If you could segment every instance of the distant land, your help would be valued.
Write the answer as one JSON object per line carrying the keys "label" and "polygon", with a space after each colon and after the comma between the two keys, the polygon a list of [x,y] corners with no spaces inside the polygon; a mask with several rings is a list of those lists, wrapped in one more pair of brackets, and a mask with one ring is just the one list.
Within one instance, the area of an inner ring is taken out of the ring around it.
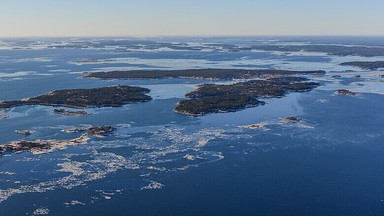
{"label": "distant land", "polygon": [[[186,43],[179,43],[159,42],[147,40],[126,40],[118,42],[111,40],[105,40],[100,43],[95,44],[93,43],[88,43],[85,45],[80,43],[56,44],[48,46],[50,48],[105,48],[109,46],[114,46],[123,44],[126,46],[124,47],[117,48],[118,51],[123,52],[127,51],[127,48],[136,50],[147,49],[156,49],[165,48],[175,50],[179,50],[200,51],[208,47],[217,51],[237,52],[246,51],[255,51],[302,52],[324,53],[335,56],[362,56],[367,57],[384,56],[384,47],[381,41],[375,41],[375,43],[371,43],[363,40],[358,42],[355,41],[347,44],[340,44],[338,40],[332,41],[332,44],[326,40],[319,44],[311,43],[311,39],[305,40],[295,40],[295,36],[290,39],[303,44],[281,44],[283,43],[275,44],[258,44],[238,45],[220,42],[216,43],[207,43],[203,45],[197,45],[191,46]],[[82,63],[90,62],[94,62],[94,60],[83,60]],[[110,60],[101,60],[105,62]]]}
{"label": "distant land", "polygon": [[145,88],[128,86],[118,86],[104,87],[89,89],[80,89],[58,90],[50,92],[40,96],[25,99],[10,101],[4,101],[0,102],[0,108],[4,109],[17,106],[30,105],[61,106],[75,108],[100,107],[108,106],[113,107],[121,106],[127,104],[145,102],[149,101],[153,98],[145,94],[150,92],[150,90]]}
{"label": "distant land", "polygon": [[254,80],[245,82],[241,82],[229,85],[204,84],[199,86],[197,90],[189,93],[185,96],[190,99],[180,101],[174,110],[179,113],[196,116],[199,115],[203,115],[208,113],[227,112],[235,111],[246,108],[265,104],[265,102],[258,100],[261,98],[282,97],[289,92],[304,92],[312,90],[320,84],[313,82],[308,82],[308,79],[303,77],[275,77],[264,80]]}
{"label": "distant land", "polygon": [[369,57],[380,56],[384,56],[384,47],[377,47],[357,46],[353,46],[331,45],[255,45],[255,46],[244,48],[243,49],[259,50],[268,51],[294,52],[315,52],[326,53],[330,55],[341,56],[360,56]]}
{"label": "distant land", "polygon": [[365,61],[354,61],[352,62],[345,62],[340,64],[340,65],[345,66],[353,66],[361,68],[367,70],[376,70],[380,68],[384,68],[384,61],[375,61],[371,62]]}
{"label": "distant land", "polygon": [[89,73],[85,76],[86,78],[111,79],[150,79],[173,78],[179,78],[202,79],[221,79],[225,80],[240,79],[250,79],[255,78],[275,76],[296,75],[320,75],[325,74],[325,71],[318,70],[312,71],[301,71],[279,70],[256,70],[234,69],[211,69],[199,69],[177,70],[139,70],[121,71],[99,72],[95,72]]}

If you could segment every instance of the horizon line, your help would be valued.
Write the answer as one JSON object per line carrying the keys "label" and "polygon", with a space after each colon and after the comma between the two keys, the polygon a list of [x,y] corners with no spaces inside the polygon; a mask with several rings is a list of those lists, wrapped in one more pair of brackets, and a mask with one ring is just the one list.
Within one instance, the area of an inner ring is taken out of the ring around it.
{"label": "horizon line", "polygon": [[11,39],[16,38],[14,39],[29,38],[47,38],[45,39],[53,38],[51,39],[58,38],[162,38],[160,37],[167,38],[173,38],[171,37],[178,38],[176,37],[185,38],[208,38],[212,37],[223,38],[227,37],[230,38],[259,37],[349,37],[353,38],[364,37],[384,37],[384,34],[365,34],[361,35],[347,34],[317,34],[319,35],[313,34],[297,34],[276,35],[270,34],[260,35],[262,34],[254,35],[241,35],[221,34],[216,35],[70,35],[62,36],[58,35],[54,36],[47,36],[49,35],[43,36],[34,35],[28,36],[0,36],[0,39]]}

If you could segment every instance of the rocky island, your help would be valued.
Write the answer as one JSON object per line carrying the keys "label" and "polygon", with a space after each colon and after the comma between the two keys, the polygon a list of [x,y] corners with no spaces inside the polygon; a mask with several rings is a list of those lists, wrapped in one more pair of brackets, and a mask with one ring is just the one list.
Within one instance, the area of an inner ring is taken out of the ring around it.
{"label": "rocky island", "polygon": [[26,136],[34,134],[36,132],[33,130],[15,130],[14,132],[18,134],[25,135]]}
{"label": "rocky island", "polygon": [[268,78],[264,80],[254,80],[227,85],[205,84],[199,86],[197,90],[186,94],[187,99],[180,101],[176,106],[175,111],[182,114],[193,115],[191,116],[203,115],[208,113],[227,112],[235,111],[249,107],[252,107],[265,104],[265,102],[258,99],[263,98],[270,98],[272,97],[277,98],[282,97],[289,92],[304,92],[309,91],[318,86],[320,84],[313,82],[309,82],[308,78],[300,77],[286,77],[278,77]]}
{"label": "rocky island", "polygon": [[85,116],[90,114],[84,111],[73,111],[62,109],[55,109],[51,111],[55,114],[70,116]]}
{"label": "rocky island", "polygon": [[112,134],[112,132],[116,130],[114,127],[107,125],[103,125],[105,126],[100,126],[90,127],[85,130],[87,134],[93,136],[102,137],[107,136]]}
{"label": "rocky island", "polygon": [[102,137],[110,135],[114,131],[117,129],[113,127],[108,125],[103,125],[105,126],[84,127],[80,128],[71,128],[63,130],[62,131],[66,133],[74,133],[85,132],[85,134],[98,137]]}
{"label": "rocky island", "polygon": [[12,141],[11,143],[3,145],[0,145],[0,155],[6,154],[9,153],[19,153],[27,151],[33,152],[31,153],[36,154],[48,153],[59,149],[64,149],[66,146],[73,145],[83,144],[87,143],[88,137],[83,135],[79,137],[74,139],[66,140],[45,140],[23,141]]}
{"label": "rocky island", "polygon": [[380,68],[384,68],[384,61],[374,61],[370,62],[366,61],[354,61],[352,62],[345,62],[340,64],[340,65],[345,66],[352,66],[361,68],[367,70],[376,70]]}
{"label": "rocky island", "polygon": [[264,122],[260,123],[254,123],[256,124],[247,125],[239,126],[240,128],[253,129],[253,130],[256,129],[266,129],[266,127],[268,124]]}
{"label": "rocky island", "polygon": [[104,80],[113,79],[150,79],[173,78],[178,78],[201,79],[220,79],[224,80],[241,79],[263,78],[268,77],[275,76],[298,75],[320,75],[325,74],[325,71],[318,70],[314,71],[300,71],[278,70],[256,70],[234,69],[211,69],[199,69],[177,70],[139,70],[121,71],[99,72],[95,72],[89,73],[84,77],[89,78],[106,79]]}
{"label": "rocky island", "polygon": [[339,95],[348,95],[355,96],[358,94],[349,90],[343,89],[339,89],[338,91],[337,89],[335,93]]}
{"label": "rocky island", "polygon": [[301,121],[301,118],[293,116],[291,116],[283,118],[282,122],[285,123],[297,123]]}
{"label": "rocky island", "polygon": [[40,96],[18,100],[10,101],[4,101],[0,102],[0,108],[4,109],[11,108],[16,106],[31,105],[60,106],[75,108],[100,107],[104,107],[108,106],[112,107],[116,107],[132,103],[138,103],[150,101],[152,98],[145,93],[149,93],[149,89],[145,88],[128,86],[119,86],[103,87],[91,89],[81,89],[59,90],[53,91]]}

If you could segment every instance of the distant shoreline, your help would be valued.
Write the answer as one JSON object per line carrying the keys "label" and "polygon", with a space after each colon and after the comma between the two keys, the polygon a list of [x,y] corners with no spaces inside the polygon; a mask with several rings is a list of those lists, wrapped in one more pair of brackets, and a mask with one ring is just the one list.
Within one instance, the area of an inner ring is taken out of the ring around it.
{"label": "distant shoreline", "polygon": [[266,69],[264,70],[260,69],[256,70],[238,69],[218,69],[208,68],[206,69],[197,69],[175,70],[141,70],[119,71],[95,72],[88,73],[83,77],[88,78],[109,80],[112,79],[154,79],[173,78],[196,79],[212,79],[222,80],[245,79],[263,78],[275,76],[298,75],[321,75],[325,74],[325,71],[319,70],[304,71],[278,70]]}

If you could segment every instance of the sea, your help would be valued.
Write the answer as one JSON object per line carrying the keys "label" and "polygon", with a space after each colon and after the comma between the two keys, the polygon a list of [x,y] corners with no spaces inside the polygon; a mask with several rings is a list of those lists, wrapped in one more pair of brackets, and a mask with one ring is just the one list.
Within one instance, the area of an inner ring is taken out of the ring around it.
{"label": "sea", "polygon": [[[7,153],[0,156],[0,216],[40,215],[90,215],[94,216],[117,215],[157,216],[190,215],[222,216],[229,215],[275,216],[384,215],[384,69],[368,70],[339,64],[351,61],[384,61],[384,56],[335,55],[323,52],[265,50],[253,49],[254,45],[290,47],[310,45],[348,47],[374,47],[384,49],[383,38],[325,37],[141,37],[133,38],[0,38],[0,101],[16,100],[41,95],[54,90],[86,88],[119,85],[141,86],[151,90],[152,101],[118,107],[86,108],[87,116],[67,116],[54,114],[49,106],[22,106],[0,110],[0,114],[9,117],[0,120],[0,145],[22,140],[64,140],[78,137],[82,132],[66,133],[66,129],[110,125],[116,128],[112,135],[104,137],[91,137],[87,144],[80,144],[43,154],[33,154],[29,152]],[[311,70],[324,70],[327,74],[309,77],[321,85],[312,91],[291,93],[281,98],[264,98],[265,105],[227,113],[217,113],[194,117],[173,112],[176,104],[199,85],[207,83],[222,84],[244,81],[209,80],[177,78],[122,80],[101,80],[84,78],[86,74],[92,72],[124,70],[170,70],[204,68]],[[358,93],[354,96],[335,94],[337,89],[345,89]],[[284,123],[283,119],[290,116],[300,117],[301,121],[296,123]],[[14,130],[34,130],[33,134],[28,136],[15,133]],[[263,125],[258,129],[246,127],[253,124]]]}

